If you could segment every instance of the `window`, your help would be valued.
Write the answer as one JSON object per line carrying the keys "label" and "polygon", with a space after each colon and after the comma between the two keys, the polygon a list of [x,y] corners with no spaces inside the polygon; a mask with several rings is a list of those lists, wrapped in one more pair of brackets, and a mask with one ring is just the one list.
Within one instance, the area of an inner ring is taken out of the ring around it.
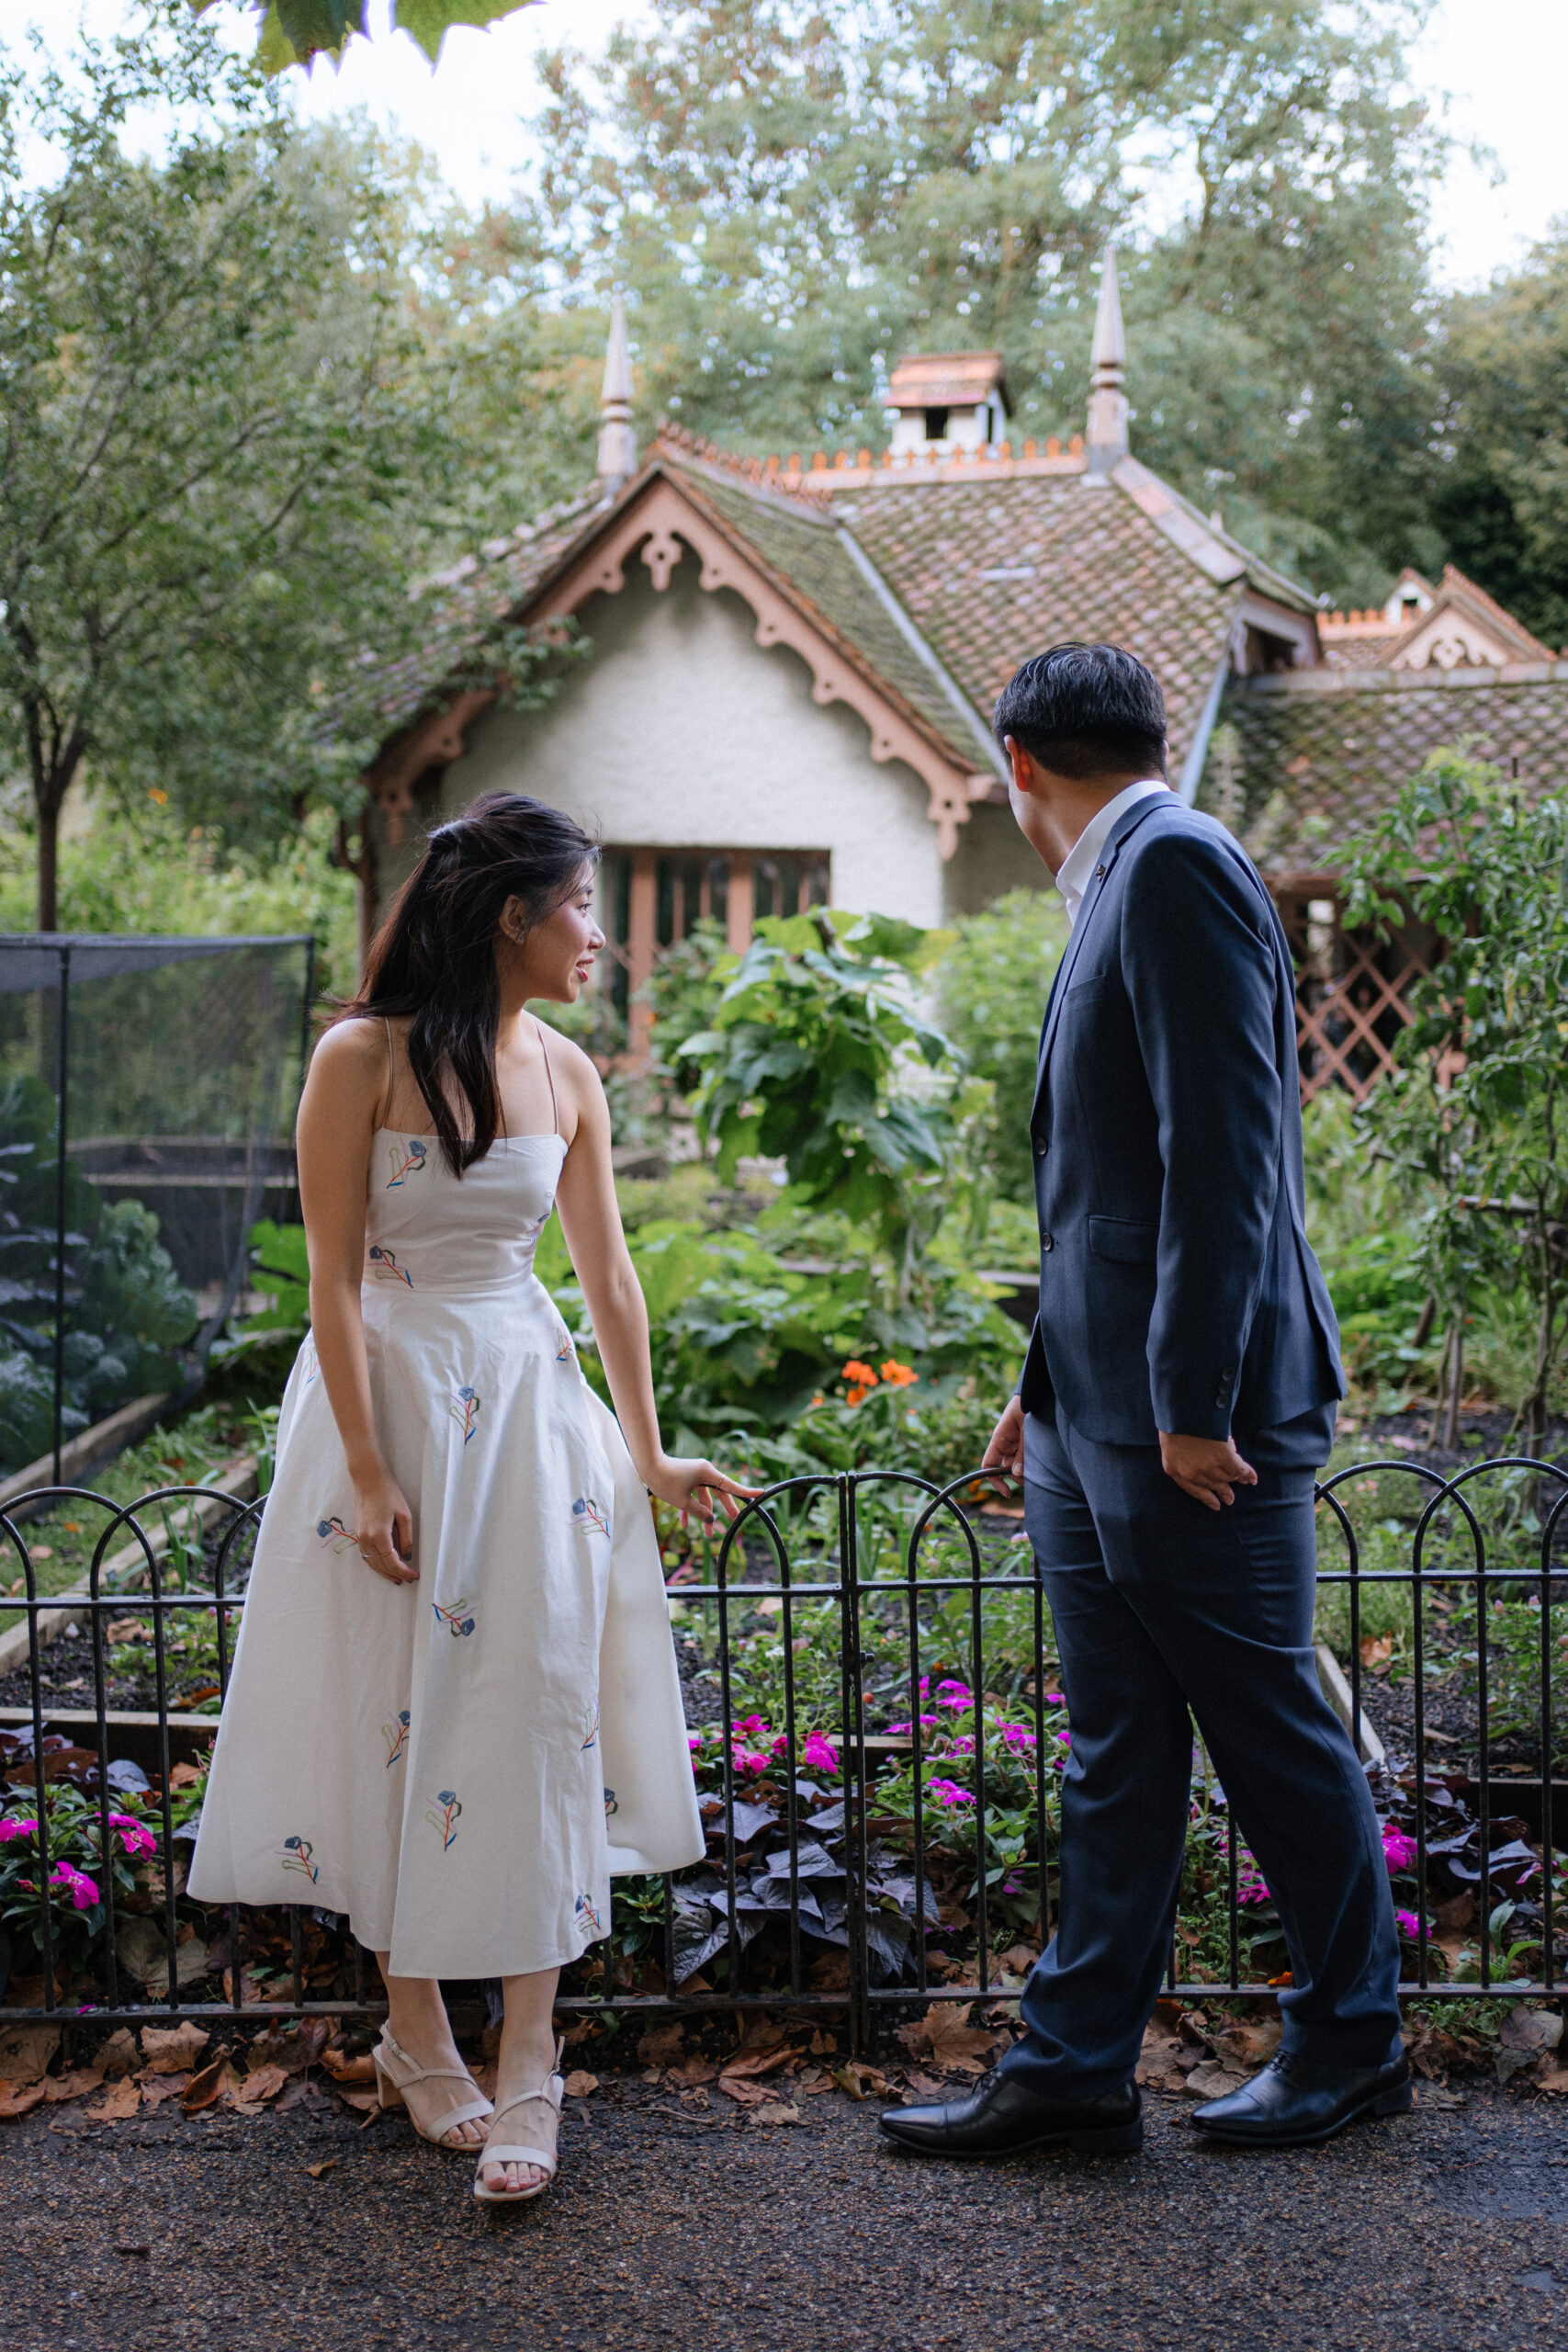
{"label": "window", "polygon": [[690,935],[700,918],[709,917],[724,924],[732,947],[748,944],[755,919],[798,914],[811,905],[829,904],[830,866],[829,854],[798,850],[747,852],[697,848],[683,850],[610,846],[604,853],[599,876],[598,917],[610,944],[600,972],[617,1011],[637,1024],[632,997],[650,970],[657,951]]}

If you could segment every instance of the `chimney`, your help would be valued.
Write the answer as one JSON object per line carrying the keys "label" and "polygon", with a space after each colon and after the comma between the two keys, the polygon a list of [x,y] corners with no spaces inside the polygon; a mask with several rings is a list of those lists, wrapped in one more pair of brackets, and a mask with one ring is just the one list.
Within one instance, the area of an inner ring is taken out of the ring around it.
{"label": "chimney", "polygon": [[1129,453],[1128,402],[1124,390],[1125,343],[1120,305],[1115,247],[1111,245],[1105,252],[1094,338],[1086,437],[1089,481],[1106,482],[1115,465]]}
{"label": "chimney", "polygon": [[601,419],[596,473],[607,494],[616,493],[637,470],[637,456],[632,420],[632,382],[624,300],[620,289],[613,294],[612,315],[601,401]]}

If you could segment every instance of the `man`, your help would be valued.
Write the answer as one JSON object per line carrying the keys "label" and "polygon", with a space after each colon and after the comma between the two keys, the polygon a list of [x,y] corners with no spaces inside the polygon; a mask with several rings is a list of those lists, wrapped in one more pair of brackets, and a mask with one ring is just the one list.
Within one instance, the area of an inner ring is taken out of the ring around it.
{"label": "man", "polygon": [[1233,838],[1168,787],[1163,697],[1151,672],[1118,647],[1066,643],[1026,663],[1004,691],[994,716],[1019,828],[1055,877],[1073,926],[1045,1015],[1032,1126],[1041,1249],[1041,1302],[1020,1386],[991,1439],[986,1464],[1023,1475],[1028,1531],[1053,1612],[1074,1740],[1063,1788],[1060,1925],[1021,2003],[1025,2034],[967,2098],[885,2113],[882,2129],[906,2148],[952,2155],[1001,2155],[1056,2141],[1084,2151],[1131,2153],[1142,2143],[1134,2064],[1169,1954],[1190,1804],[1191,1714],[1284,1924],[1292,1967],[1280,2055],[1250,2084],[1194,2111],[1194,2124],[1216,2139],[1258,2147],[1321,2140],[1363,2112],[1393,2113],[1412,2103],[1398,2024],[1398,1941],[1375,1813],[1350,1741],[1318,1690],[1314,1652],[1314,1472],[1328,1459],[1342,1379],[1333,1307],[1305,1235],[1292,965],[1262,880]]}

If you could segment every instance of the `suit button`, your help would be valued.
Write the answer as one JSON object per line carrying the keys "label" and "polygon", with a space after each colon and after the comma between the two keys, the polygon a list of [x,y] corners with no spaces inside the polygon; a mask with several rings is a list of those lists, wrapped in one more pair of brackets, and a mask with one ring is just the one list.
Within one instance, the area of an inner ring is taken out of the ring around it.
{"label": "suit button", "polygon": [[1041,1247],[1043,1253],[1050,1253],[1054,1248],[1054,1238],[1048,1231],[1041,1235]]}
{"label": "suit button", "polygon": [[1043,1158],[1049,1149],[1048,1140],[1043,1137],[1037,1137],[1034,1141],[1033,1148],[1035,1156]]}

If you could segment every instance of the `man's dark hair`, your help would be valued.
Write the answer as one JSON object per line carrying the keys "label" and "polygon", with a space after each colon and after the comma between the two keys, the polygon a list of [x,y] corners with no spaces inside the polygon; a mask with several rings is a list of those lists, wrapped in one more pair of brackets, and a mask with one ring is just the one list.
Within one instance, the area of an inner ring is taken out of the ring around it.
{"label": "man's dark hair", "polygon": [[1024,663],[1005,687],[996,705],[992,726],[998,745],[1010,735],[1044,768],[1081,782],[1134,769],[1147,775],[1166,775],[1166,712],[1160,685],[1151,671],[1134,656],[1115,645],[1068,641],[1053,647]]}

